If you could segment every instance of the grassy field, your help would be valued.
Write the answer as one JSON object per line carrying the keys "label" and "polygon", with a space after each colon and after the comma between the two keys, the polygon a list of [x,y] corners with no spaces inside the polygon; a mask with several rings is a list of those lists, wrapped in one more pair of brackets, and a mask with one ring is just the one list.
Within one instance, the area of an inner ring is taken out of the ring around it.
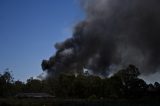
{"label": "grassy field", "polygon": [[156,100],[148,101],[150,100],[132,100],[128,101],[124,100],[85,100],[69,99],[21,99],[13,98],[9,98],[7,99],[0,99],[0,106],[160,106],[160,101]]}

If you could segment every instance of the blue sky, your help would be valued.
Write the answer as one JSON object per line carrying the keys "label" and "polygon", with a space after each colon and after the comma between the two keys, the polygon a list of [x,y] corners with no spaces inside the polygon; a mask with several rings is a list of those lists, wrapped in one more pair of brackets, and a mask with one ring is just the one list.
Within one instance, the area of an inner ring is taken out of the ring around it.
{"label": "blue sky", "polygon": [[72,35],[72,30],[75,24],[79,21],[83,19],[83,13],[81,10],[78,0],[0,0],[0,73],[2,73],[5,68],[9,68],[13,73],[15,80],[21,80],[25,81],[28,78],[37,76],[42,73],[41,65],[41,61],[48,58],[55,53],[54,44],[57,42],[62,41]]}
{"label": "blue sky", "polygon": [[[57,42],[63,41],[72,35],[72,30],[75,24],[84,19],[84,14],[79,4],[79,0],[0,0],[0,74],[8,67],[13,73],[15,80],[20,80],[24,81],[29,78],[37,76],[43,72],[41,68],[41,63],[43,59],[47,59],[55,53],[54,44]],[[141,78],[145,79],[148,83],[158,81],[160,81],[159,76],[160,76],[159,72],[149,76],[141,76]]]}

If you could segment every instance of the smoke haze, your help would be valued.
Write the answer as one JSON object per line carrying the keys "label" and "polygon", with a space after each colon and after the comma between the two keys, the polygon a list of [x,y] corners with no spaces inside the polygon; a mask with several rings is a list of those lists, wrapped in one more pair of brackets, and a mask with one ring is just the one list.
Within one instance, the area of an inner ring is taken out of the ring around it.
{"label": "smoke haze", "polygon": [[56,44],[55,47],[57,50],[56,54],[52,56],[49,60],[43,60],[42,65],[43,70],[48,70],[49,73],[53,73],[56,75],[62,72],[67,73],[82,73],[84,68],[92,71],[92,73],[105,76],[109,75],[113,71],[126,66],[129,64],[133,64],[139,68],[141,73],[147,75],[159,71],[160,55],[160,5],[160,0],[81,0],[82,7],[85,12],[86,18],[82,21],[77,24],[74,29],[73,36],[62,42]]}

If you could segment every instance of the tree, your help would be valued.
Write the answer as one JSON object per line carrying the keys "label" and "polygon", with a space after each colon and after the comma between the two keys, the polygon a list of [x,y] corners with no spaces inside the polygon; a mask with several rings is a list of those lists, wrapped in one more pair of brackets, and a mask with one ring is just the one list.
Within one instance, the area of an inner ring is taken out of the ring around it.
{"label": "tree", "polygon": [[2,97],[10,95],[12,91],[13,86],[12,85],[13,81],[13,77],[12,76],[10,71],[9,73],[9,69],[6,69],[4,73],[2,74],[0,74],[0,89],[1,93],[0,91],[0,96],[4,96]]}
{"label": "tree", "polygon": [[37,79],[33,79],[33,77],[31,77],[31,78],[27,80],[26,87],[26,92],[41,92],[42,90],[42,82],[41,81]]}
{"label": "tree", "polygon": [[157,96],[160,95],[160,84],[157,82],[155,82],[154,85],[155,91],[156,89],[156,94]]}
{"label": "tree", "polygon": [[21,81],[18,80],[14,82],[14,92],[15,94],[20,92],[24,92],[25,86],[25,84]]}
{"label": "tree", "polygon": [[124,87],[123,90],[123,92],[126,97],[141,96],[144,94],[145,94],[145,93],[147,89],[147,85],[144,80],[138,78],[138,77],[140,74],[139,70],[134,65],[130,65],[125,69],[120,70],[117,74],[114,75],[120,78]]}
{"label": "tree", "polygon": [[88,88],[89,84],[86,76],[80,75],[78,75],[75,80],[74,83],[74,94],[76,98],[86,98],[90,95],[88,95],[89,91],[88,93]]}
{"label": "tree", "polygon": [[139,69],[138,71],[138,67],[137,69],[134,65],[130,65],[125,69],[123,69],[119,71],[115,74],[115,76],[120,77],[123,84],[124,85],[125,85],[130,81],[136,79],[137,79],[137,78],[140,74]]}
{"label": "tree", "polygon": [[111,78],[106,78],[104,81],[104,97],[109,98],[116,98],[121,97],[123,92],[122,93],[123,87],[123,85],[121,80],[120,77],[116,76],[112,76]]}
{"label": "tree", "polygon": [[126,77],[130,79],[137,78],[140,74],[139,69],[135,66],[130,64],[126,69],[124,69],[120,70],[117,74],[118,76],[118,74],[122,76],[120,77]]}
{"label": "tree", "polygon": [[160,89],[160,85],[157,81],[156,83],[155,81],[154,86],[156,89]]}

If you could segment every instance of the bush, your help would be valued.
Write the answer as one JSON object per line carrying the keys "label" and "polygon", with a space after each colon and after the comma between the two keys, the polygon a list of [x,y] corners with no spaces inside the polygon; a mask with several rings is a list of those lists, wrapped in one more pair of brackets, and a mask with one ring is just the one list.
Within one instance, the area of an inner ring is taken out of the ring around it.
{"label": "bush", "polygon": [[87,98],[90,100],[96,100],[97,98],[97,96],[96,95],[92,95]]}

